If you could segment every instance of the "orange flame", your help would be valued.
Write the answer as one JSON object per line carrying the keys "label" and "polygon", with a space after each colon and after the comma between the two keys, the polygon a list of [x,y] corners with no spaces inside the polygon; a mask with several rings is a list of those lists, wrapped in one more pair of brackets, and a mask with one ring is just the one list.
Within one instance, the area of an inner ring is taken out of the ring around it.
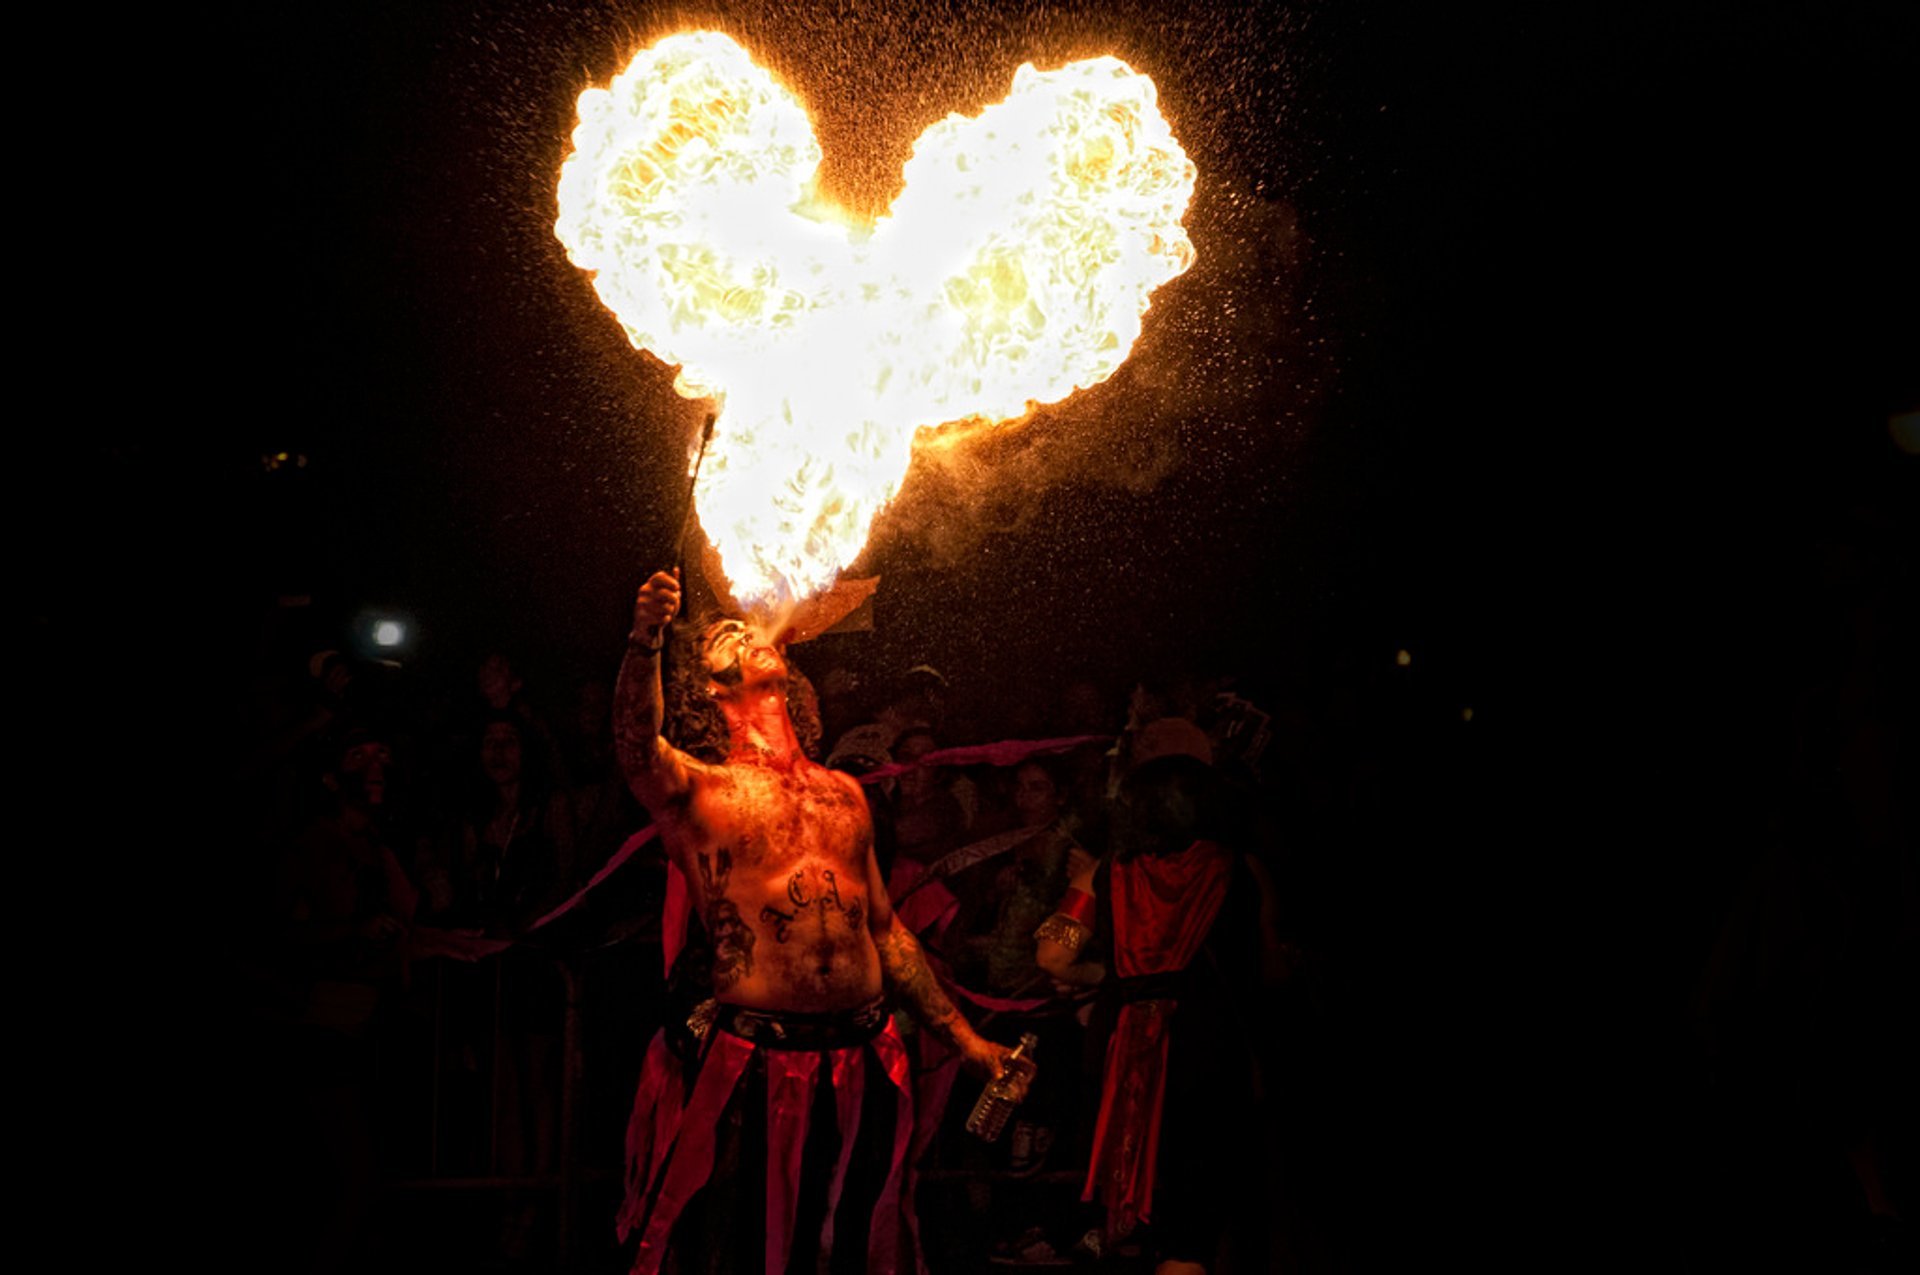
{"label": "orange flame", "polygon": [[1128,356],[1154,288],[1191,266],[1195,253],[1182,225],[1196,173],[1158,110],[1153,81],[1108,56],[1045,72],[1021,65],[1008,98],[971,119],[954,114],[922,133],[904,170],[905,191],[870,230],[815,197],[820,150],[799,100],[726,36],[705,32],[672,36],[640,52],[609,87],[581,94],[572,152],[560,171],[558,236],[637,346],[680,368],[674,387],[686,397],[720,397],[724,406],[696,486],[696,509],[740,601],[759,608],[789,605],[827,587],[863,547],[871,521],[901,486],[918,428],[971,419],[1000,422],[1107,379]]}

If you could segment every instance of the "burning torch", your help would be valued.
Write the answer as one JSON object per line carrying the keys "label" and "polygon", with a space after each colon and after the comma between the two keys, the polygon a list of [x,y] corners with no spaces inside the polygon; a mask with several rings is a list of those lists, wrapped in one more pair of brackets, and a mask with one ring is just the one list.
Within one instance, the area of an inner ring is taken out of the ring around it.
{"label": "burning torch", "polygon": [[[692,467],[684,509],[671,560],[676,579],[684,579],[684,547],[694,514],[694,501],[700,468],[713,435],[718,413],[709,411],[706,416]],[[650,645],[660,646],[664,624],[650,628],[647,638]]]}

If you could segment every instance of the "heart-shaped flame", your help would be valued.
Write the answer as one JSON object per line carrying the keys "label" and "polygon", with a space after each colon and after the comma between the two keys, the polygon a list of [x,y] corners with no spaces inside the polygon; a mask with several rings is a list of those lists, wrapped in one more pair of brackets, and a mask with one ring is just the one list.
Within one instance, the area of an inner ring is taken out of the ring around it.
{"label": "heart-shaped flame", "polygon": [[789,604],[825,588],[862,549],[872,520],[900,487],[918,428],[971,419],[1002,422],[1106,379],[1129,354],[1153,289],[1189,268],[1195,253],[1182,225],[1196,173],[1157,108],[1153,81],[1108,56],[1044,72],[1023,64],[1007,99],[972,118],[953,115],[922,133],[904,170],[904,192],[870,231],[815,197],[820,150],[799,100],[727,36],[704,32],[672,36],[640,52],[610,86],[581,94],[572,152],[560,172],[558,235],[637,346],[680,368],[675,389],[689,397],[719,396],[725,404],[697,483],[696,508],[739,600],[761,609]]}

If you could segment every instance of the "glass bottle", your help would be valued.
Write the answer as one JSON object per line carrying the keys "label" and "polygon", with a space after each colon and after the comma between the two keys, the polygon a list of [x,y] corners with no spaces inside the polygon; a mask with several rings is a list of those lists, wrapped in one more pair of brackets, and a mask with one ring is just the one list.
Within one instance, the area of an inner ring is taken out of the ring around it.
{"label": "glass bottle", "polygon": [[988,1142],[996,1141],[1001,1136],[1018,1102],[1013,1096],[1023,1081],[1029,1086],[1037,1071],[1033,1056],[1037,1048],[1037,1037],[1031,1033],[1024,1033],[1019,1044],[1006,1059],[1003,1073],[986,1085],[968,1117],[966,1127],[969,1132]]}

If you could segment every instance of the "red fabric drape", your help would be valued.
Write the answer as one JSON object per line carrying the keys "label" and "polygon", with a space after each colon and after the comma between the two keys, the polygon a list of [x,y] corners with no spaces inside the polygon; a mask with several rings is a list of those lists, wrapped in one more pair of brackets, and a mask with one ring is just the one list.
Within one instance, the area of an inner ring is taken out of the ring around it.
{"label": "red fabric drape", "polygon": [[766,1111],[768,1138],[765,1197],[765,1272],[785,1272],[798,1205],[803,1154],[820,1058],[817,1053],[768,1050],[764,1058],[768,1076]]}
{"label": "red fabric drape", "polygon": [[716,1147],[716,1127],[755,1048],[752,1042],[721,1032],[710,1048],[680,1120],[663,1168],[665,1175],[641,1239],[633,1269],[634,1275],[652,1275],[660,1269],[674,1222],[693,1195],[706,1183],[712,1171]]}
{"label": "red fabric drape", "polygon": [[828,1213],[822,1236],[822,1251],[831,1253],[833,1247],[838,1206],[843,1190],[859,1125],[864,1097],[865,1071],[860,1047],[833,1051],[831,1058],[831,1082],[835,1099],[840,1148],[828,1194]]}
{"label": "red fabric drape", "polygon": [[[650,1046],[628,1131],[627,1198],[617,1220],[620,1239],[642,1230],[633,1275],[651,1275],[660,1270],[674,1225],[690,1199],[708,1182],[716,1155],[716,1126],[757,1048],[752,1043],[719,1029],[688,1096],[683,1071],[660,1034]],[[823,1251],[831,1251],[844,1184],[859,1127],[868,1070],[875,1071],[896,1089],[897,1112],[887,1180],[869,1224],[869,1275],[895,1275],[912,1249],[901,1245],[906,1156],[914,1131],[912,1095],[906,1049],[893,1023],[866,1045],[830,1052],[824,1078],[833,1088],[841,1151],[829,1185],[827,1219],[822,1235]],[[803,1157],[815,1087],[823,1080],[820,1053],[767,1049],[763,1060],[767,1070],[766,1271],[783,1271],[791,1252]]]}
{"label": "red fabric drape", "polygon": [[617,1218],[617,1234],[622,1243],[644,1219],[646,1194],[657,1174],[676,1133],[686,1100],[684,1072],[678,1059],[670,1052],[665,1031],[657,1032],[649,1046],[629,1122],[626,1139],[626,1196]]}
{"label": "red fabric drape", "polygon": [[[1101,1198],[1107,1206],[1109,1234],[1120,1236],[1151,1216],[1155,1164],[1164,1112],[1169,1031],[1177,1002],[1170,997],[1123,1004],[1106,1055],[1101,1101],[1084,1199]],[[1139,857],[1113,864],[1109,889],[1113,922],[1115,974],[1123,978],[1176,972],[1185,969],[1199,950],[1224,901],[1231,870],[1231,855],[1216,843],[1200,841],[1176,855]]]}
{"label": "red fabric drape", "polygon": [[896,1089],[896,1118],[889,1173],[872,1218],[872,1234],[869,1246],[869,1275],[895,1275],[902,1267],[900,1237],[903,1208],[903,1181],[905,1161],[913,1132],[912,1089],[907,1051],[896,1026],[890,1021],[884,1032],[870,1043],[884,1073]]}

